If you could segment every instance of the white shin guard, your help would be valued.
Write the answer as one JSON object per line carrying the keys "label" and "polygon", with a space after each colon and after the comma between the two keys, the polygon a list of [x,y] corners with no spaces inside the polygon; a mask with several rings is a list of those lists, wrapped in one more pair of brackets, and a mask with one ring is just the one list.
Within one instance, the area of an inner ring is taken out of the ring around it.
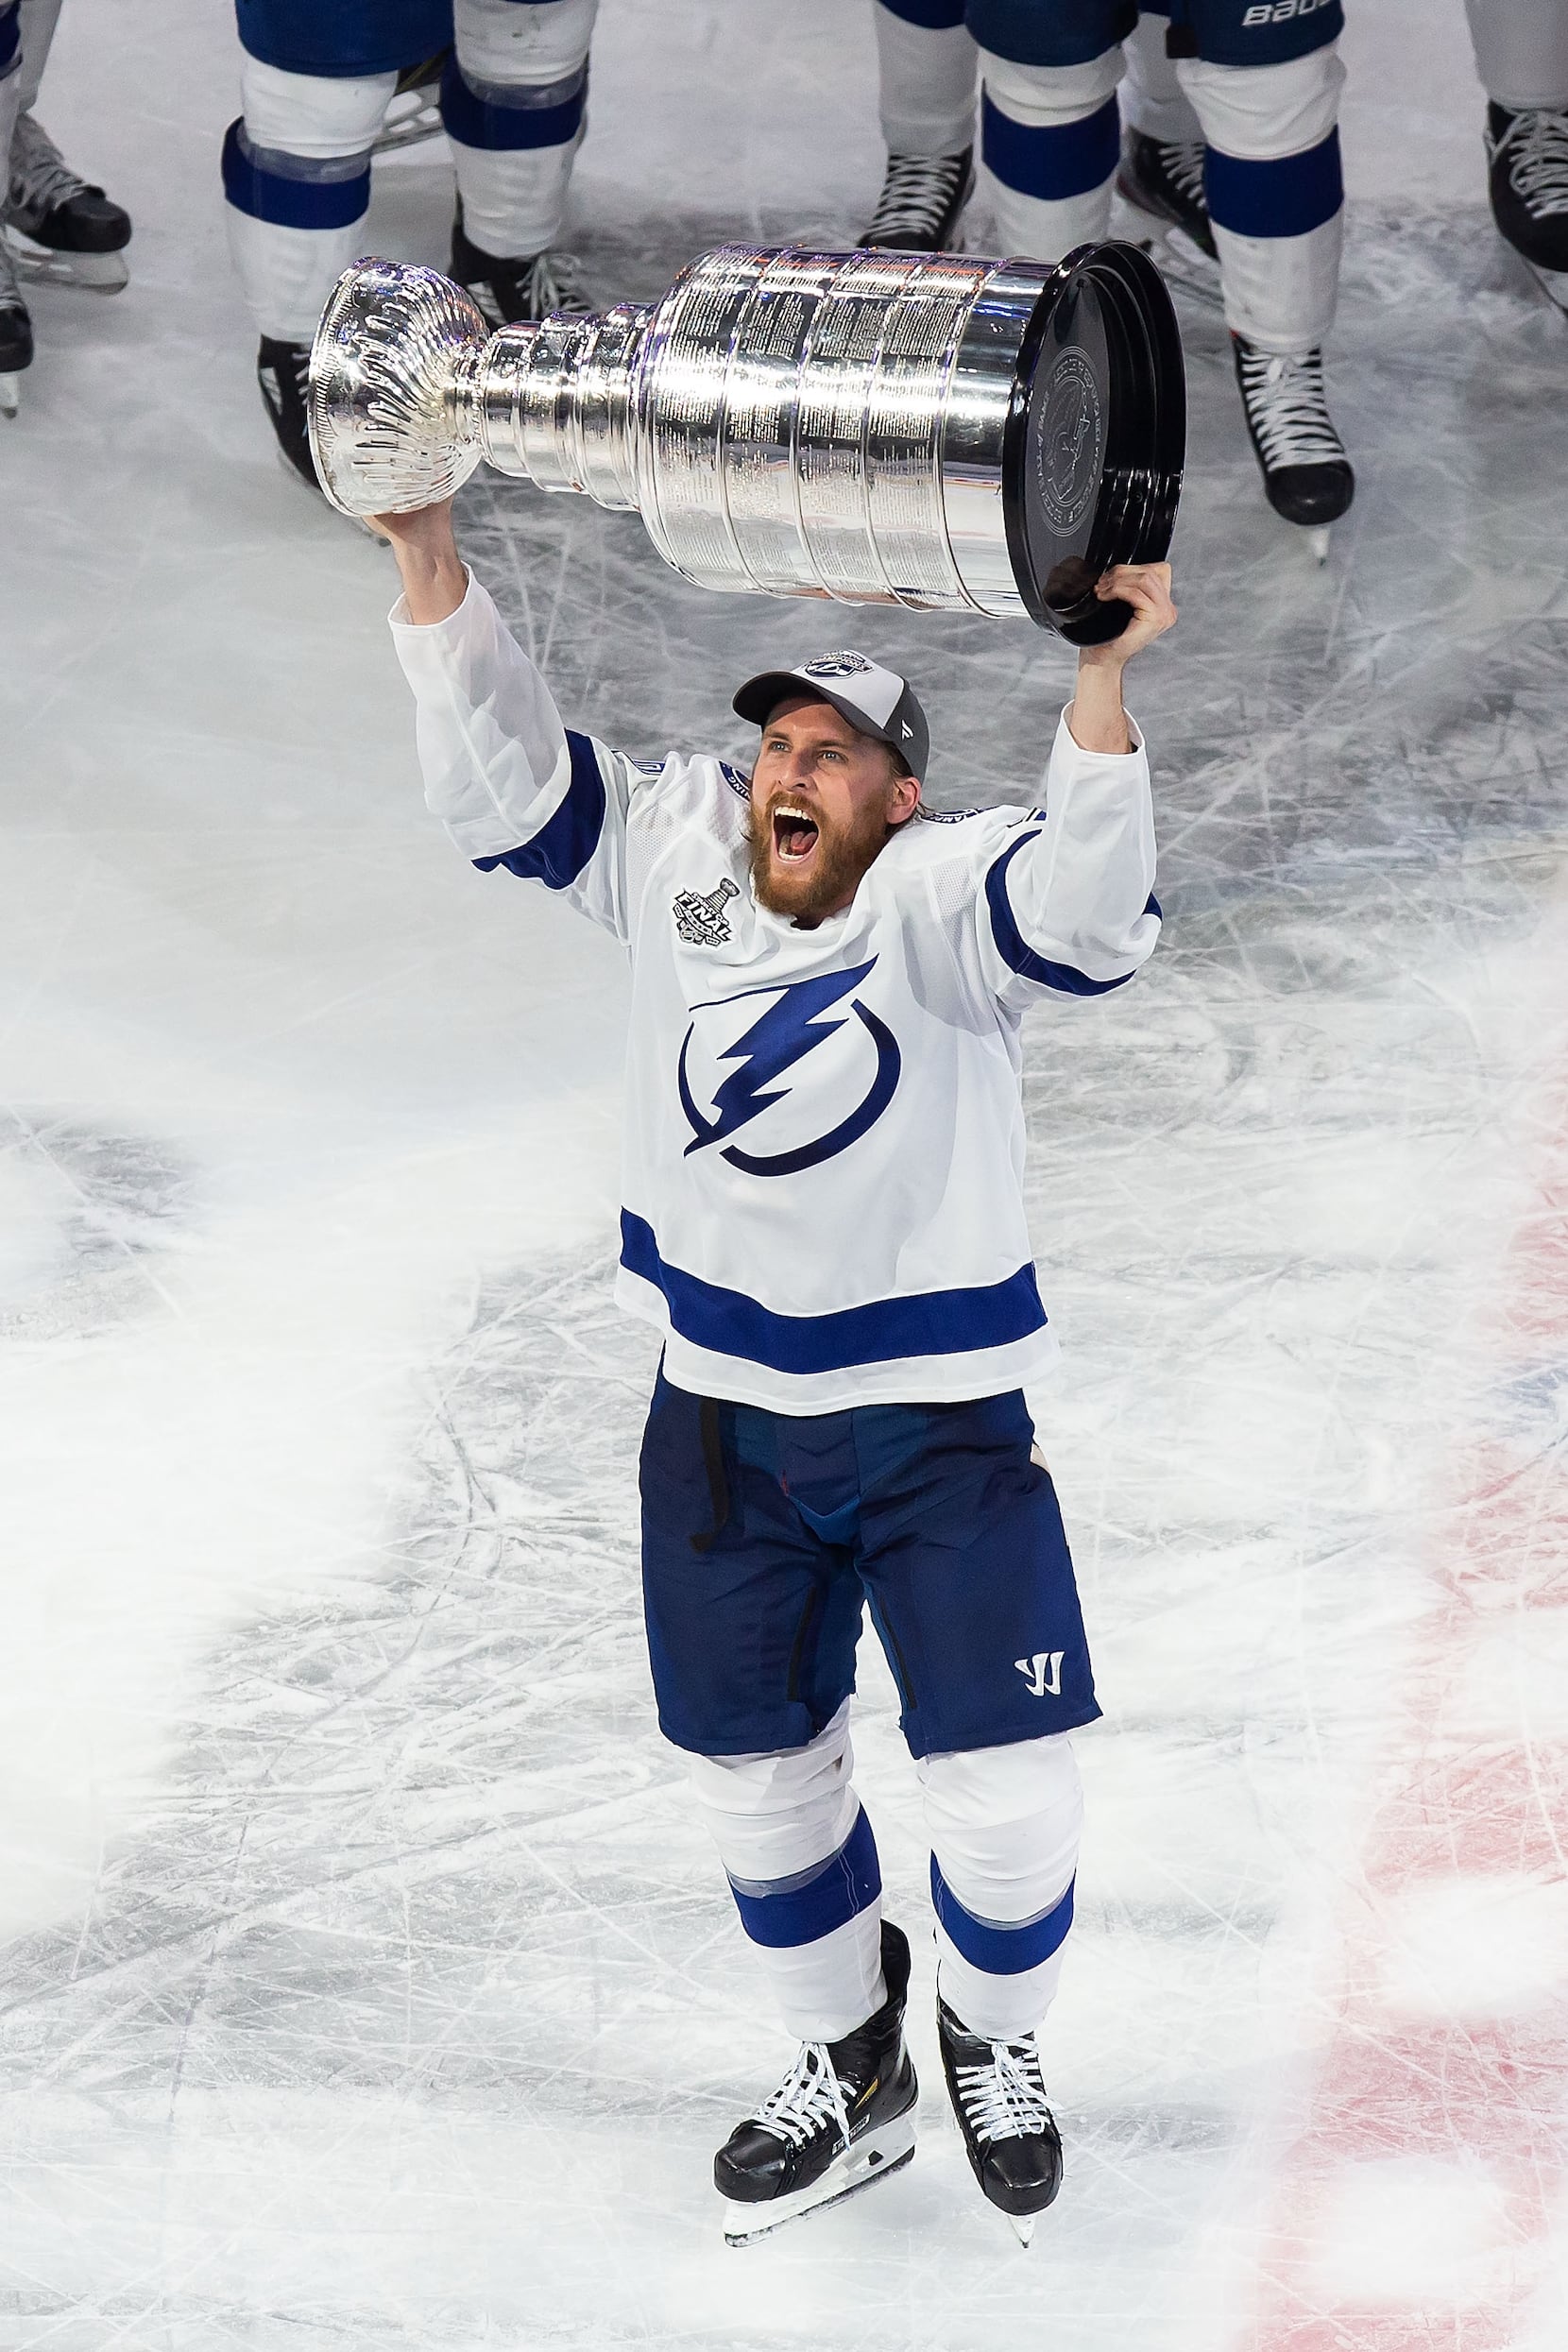
{"label": "white shin guard", "polygon": [[973,142],[979,51],[965,26],[929,28],[912,24],[881,6],[873,9],[879,60],[879,109],[882,132],[890,153],[932,158],[957,153]]}
{"label": "white shin guard", "polygon": [[[919,1764],[928,1832],[945,1887],[968,1916],[958,1936],[971,1948],[967,1957],[946,1924],[937,1926],[941,1995],[969,2030],[995,2038],[1019,2038],[1038,2026],[1058,1988],[1064,1955],[1058,1926],[1054,1950],[1028,1965],[1020,1965],[1038,1940],[1038,1924],[1057,1915],[1074,1881],[1082,1822],[1082,1784],[1068,1734],[985,1749],[928,1757]],[[973,1928],[984,1927],[984,1958],[1007,1960],[1006,1968],[983,1965]]]}

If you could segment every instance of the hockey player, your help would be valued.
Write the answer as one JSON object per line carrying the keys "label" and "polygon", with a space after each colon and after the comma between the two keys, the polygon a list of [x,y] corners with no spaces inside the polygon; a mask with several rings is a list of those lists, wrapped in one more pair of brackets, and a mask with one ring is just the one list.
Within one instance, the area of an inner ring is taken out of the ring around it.
{"label": "hockey player", "polygon": [[336,276],[363,248],[362,225],[369,204],[371,159],[394,97],[440,67],[440,52],[452,46],[441,75],[441,117],[452,148],[457,187],[450,268],[494,324],[589,309],[571,257],[557,250],[573,156],[584,133],[589,41],[598,0],[343,0],[323,9],[313,0],[236,0],[242,51],[242,114],[226,134],[222,164],[231,252],[260,338],[257,379],[282,456],[313,489],[317,487],[307,442],[305,395],[309,343]]}
{"label": "hockey player", "polygon": [[[880,201],[862,241],[922,249],[953,244],[971,182],[975,74],[980,70],[980,164],[1002,250],[1050,260],[1109,232],[1114,187],[1135,208],[1175,275],[1209,279],[1222,296],[1247,427],[1270,504],[1327,552],[1327,527],[1351,506],[1355,476],[1325,403],[1321,351],[1338,293],[1343,202],[1338,133],[1341,0],[1179,0],[1139,10],[1133,0],[876,0],[888,170]],[[1116,97],[1124,74],[1129,90],[1125,136]]]}
{"label": "hockey player", "polygon": [[121,291],[128,280],[122,254],[132,234],[128,213],[70,168],[33,111],[60,13],[60,0],[0,0],[0,178],[6,185],[0,238],[0,412],[14,416],[18,405],[17,379],[33,362],[32,322],[21,289],[23,280],[77,285],[101,292]]}
{"label": "hockey player", "polygon": [[1568,312],[1568,0],[1466,0],[1478,76],[1489,100],[1486,133],[1490,198],[1496,226],[1559,308]]}
{"label": "hockey player", "polygon": [[628,948],[633,975],[619,1299],[665,1336],[640,1464],[646,1626],[661,1729],[685,1752],[741,1917],[799,2055],[715,2157],[728,2237],[740,2242],[892,2172],[912,2153],[916,2081],[902,2037],[911,1960],[905,1934],[882,1917],[877,1845],[853,1786],[847,1712],[864,1604],[901,1691],[903,1730],[923,1785],[939,1947],[938,2029],[948,2090],[980,2189],[1026,2240],[1062,2176],[1035,2033],[1055,1989],[1071,1917],[1082,1798],[1068,1732],[1098,1715],[1069,1551],[1020,1389],[1053,1355],[1024,1225],[1020,1019],[1031,1006],[1117,991],[1152,953],[1160,929],[1148,760],[1120,700],[1123,665],[1175,620],[1166,566],[1116,571],[1100,585],[1135,609],[1120,640],[1084,652],[1044,780],[1014,806],[927,817],[928,720],[909,681],[853,651],[752,677],[732,703],[760,732],[751,778],[708,755],[639,763],[564,725],[543,681],[459,560],[445,505],[383,520],[405,584],[392,629],[414,696],[428,803],[475,865],[544,883]]}

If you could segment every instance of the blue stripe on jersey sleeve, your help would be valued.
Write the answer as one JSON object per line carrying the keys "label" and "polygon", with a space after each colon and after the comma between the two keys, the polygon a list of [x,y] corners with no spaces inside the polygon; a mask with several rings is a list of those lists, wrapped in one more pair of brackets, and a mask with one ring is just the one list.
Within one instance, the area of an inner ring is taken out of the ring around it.
{"label": "blue stripe on jersey sleeve", "polygon": [[962,1957],[987,1974],[1001,1976],[1018,1975],[1042,1964],[1059,1950],[1071,1927],[1074,1912],[1074,1887],[1072,1883],[1057,1904],[1036,1919],[1014,1924],[986,1920],[968,1911],[958,1900],[943,1877],[934,1852],[929,1862],[932,1902],[942,1927]]}
{"label": "blue stripe on jersey sleeve", "polygon": [[774,1887],[731,1879],[731,1889],[745,1934],[752,1942],[767,1949],[792,1949],[810,1944],[842,1927],[871,1905],[881,1893],[879,1862],[869,1820],[861,1810],[844,1845],[814,1871]]}
{"label": "blue stripe on jersey sleeve", "polygon": [[909,1295],[814,1316],[782,1316],[741,1293],[691,1275],[663,1260],[653,1230],[645,1220],[622,1209],[621,1264],[664,1294],[673,1332],[693,1345],[785,1373],[807,1375],[902,1359],[953,1355],[1003,1346],[1028,1338],[1047,1325],[1032,1263],[995,1285]]}
{"label": "blue stripe on jersey sleeve", "polygon": [[[1099,996],[1125,985],[1135,975],[1131,972],[1107,980],[1096,980],[1072,966],[1045,958],[1026,945],[1014,920],[1006,889],[1006,870],[1012,860],[1037,833],[1023,834],[993,864],[986,875],[985,891],[995,946],[1008,967],[1022,978],[1062,993],[1083,997]],[[1160,916],[1159,905],[1151,894],[1143,912]]]}
{"label": "blue stripe on jersey sleeve", "polygon": [[490,872],[500,865],[522,878],[538,880],[554,891],[566,890],[578,879],[594,853],[603,833],[606,806],[605,787],[591,740],[569,729],[565,732],[571,770],[567,793],[560,806],[528,844],[509,852],[472,861],[481,872]]}

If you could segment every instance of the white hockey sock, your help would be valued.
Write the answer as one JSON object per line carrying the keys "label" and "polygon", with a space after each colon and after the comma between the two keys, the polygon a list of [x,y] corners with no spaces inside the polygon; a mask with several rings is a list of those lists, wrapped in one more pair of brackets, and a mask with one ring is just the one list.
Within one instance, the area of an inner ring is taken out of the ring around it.
{"label": "white hockey sock", "polygon": [[928,1757],[918,1764],[932,1850],[932,1891],[938,1913],[939,1988],[943,1999],[969,2030],[995,2038],[1020,2038],[1037,2027],[1057,1989],[1072,1912],[1072,1894],[1082,1820],[1082,1787],[1069,1736],[1062,1734],[1003,1747]]}
{"label": "white hockey sock", "polygon": [[896,7],[876,0],[873,10],[878,53],[881,129],[890,153],[931,158],[958,153],[974,138],[978,62],[977,47],[962,20],[962,8],[953,25],[934,26],[904,18]]}
{"label": "white hockey sock", "polygon": [[309,342],[335,279],[363,247],[361,227],[369,198],[370,151],[397,82],[395,73],[359,77],[327,77],[286,73],[246,55],[242,74],[243,118],[230,128],[223,152],[230,251],[259,333],[295,343]]}
{"label": "white hockey sock", "polygon": [[1465,0],[1478,77],[1486,93],[1494,102],[1512,110],[1568,108],[1568,9],[1563,0]]}
{"label": "white hockey sock", "polygon": [[1322,344],[1332,324],[1337,300],[1343,226],[1343,204],[1337,124],[1344,67],[1332,43],[1285,63],[1243,69],[1185,59],[1177,63],[1180,80],[1196,111],[1208,149],[1205,182],[1220,267],[1227,321],[1232,329],[1270,352],[1297,352]]}
{"label": "white hockey sock", "polygon": [[854,1793],[846,1706],[808,1747],[780,1754],[690,1759],[694,1792],[725,1869],[741,1918],[763,1969],[783,2025],[804,2041],[835,2041],[862,2023],[887,1997],[880,1964],[880,1880],[872,1831]]}
{"label": "white hockey sock", "polygon": [[584,131],[588,61],[596,0],[454,0],[456,71],[449,71],[443,93],[443,114],[452,145],[467,236],[484,252],[507,259],[532,256],[554,245],[560,233],[573,159]]}
{"label": "white hockey sock", "polygon": [[38,97],[41,80],[48,59],[62,0],[20,0],[21,54],[19,111],[30,111]]}
{"label": "white hockey sock", "polygon": [[1124,44],[1127,69],[1120,108],[1128,125],[1148,136],[1166,143],[1202,141],[1202,133],[1195,111],[1182,88],[1175,61],[1167,55],[1165,42],[1167,20],[1163,16],[1144,12]]}
{"label": "white hockey sock", "polygon": [[1104,237],[1109,224],[1112,187],[1119,151],[1119,123],[1115,92],[1125,63],[1117,46],[1082,65],[1034,68],[982,51],[981,147],[984,183],[1003,252],[1053,262],[1081,243]]}

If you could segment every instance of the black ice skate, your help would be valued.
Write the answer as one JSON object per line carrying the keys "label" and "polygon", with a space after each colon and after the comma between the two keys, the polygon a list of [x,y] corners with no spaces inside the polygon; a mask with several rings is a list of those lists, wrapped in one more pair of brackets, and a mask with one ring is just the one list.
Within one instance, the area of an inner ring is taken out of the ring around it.
{"label": "black ice skate", "polygon": [[492,327],[539,320],[553,314],[571,318],[591,315],[592,305],[583,287],[574,257],[554,250],[528,257],[503,258],[485,253],[467,237],[459,206],[452,231],[450,275],[466,288]]}
{"label": "black ice skate", "polygon": [[874,216],[858,239],[860,247],[912,251],[959,250],[962,216],[975,184],[971,145],[955,154],[931,158],[890,153],[883,186]]}
{"label": "black ice skate", "polygon": [[287,466],[319,495],[320,488],[310,450],[307,424],[307,401],[310,346],[263,336],[257,361],[258,384],[277,439],[280,454]]}
{"label": "black ice skate", "polygon": [[1489,105],[1486,140],[1490,176],[1490,197],[1496,226],[1559,309],[1568,313],[1568,110],[1536,109],[1514,111],[1494,103]]}
{"label": "black ice skate", "polygon": [[108,198],[101,187],[84,180],[67,166],[52,140],[29,111],[18,115],[12,139],[4,224],[24,241],[15,250],[21,276],[110,294],[123,289],[129,276],[122,255],[131,237],[131,221],[124,209]]}
{"label": "black ice skate", "polygon": [[1270,354],[1233,332],[1236,367],[1249,430],[1270,505],[1286,520],[1308,531],[1319,562],[1327,559],[1330,526],[1351,507],[1355,492],[1355,475],[1327,410],[1320,349],[1290,355]]}
{"label": "black ice skate", "polygon": [[725,2202],[724,2237],[730,2245],[747,2244],[815,2208],[841,2201],[898,2170],[912,2158],[917,2082],[902,2034],[911,1962],[907,1938],[885,1920],[881,1930],[881,1963],[889,1992],[885,2003],[864,2024],[836,2042],[804,2044],[785,2079],[751,2118],[740,2123],[714,2159],[714,2181]]}
{"label": "black ice skate", "polygon": [[6,240],[0,236],[0,414],[14,418],[19,408],[19,377],[32,363],[34,348],[30,317],[23,298],[10,248]]}
{"label": "black ice skate", "polygon": [[1035,2039],[994,2040],[969,2032],[942,2000],[938,2002],[938,2029],[947,2089],[974,2173],[985,2198],[1007,2216],[1023,2245],[1030,2244],[1036,2216],[1055,2199],[1061,2184],[1063,2165],[1061,2138],[1048,2105]]}
{"label": "black ice skate", "polygon": [[1218,308],[1221,302],[1219,264],[1204,192],[1204,146],[1202,141],[1166,142],[1131,128],[1124,137],[1115,190],[1133,217],[1126,224],[1131,240],[1151,255],[1167,278]]}

